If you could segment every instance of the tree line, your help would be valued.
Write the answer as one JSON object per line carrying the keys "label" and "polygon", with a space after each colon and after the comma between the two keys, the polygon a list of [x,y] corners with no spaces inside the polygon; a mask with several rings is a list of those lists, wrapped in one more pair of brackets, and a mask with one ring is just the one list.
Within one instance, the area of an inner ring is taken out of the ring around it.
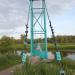
{"label": "tree line", "polygon": [[[62,36],[56,36],[55,38],[57,42],[58,43],[75,43],[75,36],[69,35],[70,36],[64,35]],[[53,43],[53,38],[47,38],[47,41],[51,43]]]}
{"label": "tree line", "polygon": [[[2,53],[13,52],[15,50],[21,50],[25,48],[24,42],[28,42],[26,43],[30,44],[30,39],[26,39],[25,41],[25,36],[26,35],[22,34],[20,39],[16,39],[13,37],[4,36],[0,38],[0,53]],[[63,43],[74,44],[75,42],[75,36],[69,36],[71,35],[67,36],[63,35],[65,36],[57,36],[55,37],[57,42],[57,43],[62,44]],[[53,38],[51,37],[52,38],[47,38],[47,42],[53,44]],[[39,39],[35,39],[34,43],[36,40],[36,42],[39,41],[43,41],[45,39],[41,38],[37,38]],[[29,44],[28,46],[28,50],[30,48]]]}

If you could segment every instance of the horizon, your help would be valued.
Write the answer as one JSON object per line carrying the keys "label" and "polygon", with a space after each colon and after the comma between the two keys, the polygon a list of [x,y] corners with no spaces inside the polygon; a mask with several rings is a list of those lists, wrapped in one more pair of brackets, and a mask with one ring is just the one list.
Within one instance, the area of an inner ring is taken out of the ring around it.
{"label": "horizon", "polygon": [[[20,37],[17,38],[12,36],[4,35],[0,37],[0,39],[5,36],[6,37],[17,39],[21,39],[21,35],[25,35],[23,34],[21,34]],[[71,36],[75,36],[75,35],[56,35],[55,38],[59,36],[60,37],[66,36],[64,37]],[[40,39],[38,38],[44,39],[40,37],[34,39]],[[48,37],[46,38],[52,38],[52,36]],[[29,39],[31,38],[26,38]]]}

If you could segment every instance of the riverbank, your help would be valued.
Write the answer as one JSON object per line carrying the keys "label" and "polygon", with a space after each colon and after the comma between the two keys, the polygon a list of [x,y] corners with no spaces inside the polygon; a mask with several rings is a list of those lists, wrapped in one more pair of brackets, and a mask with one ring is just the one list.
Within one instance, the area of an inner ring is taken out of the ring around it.
{"label": "riverbank", "polygon": [[21,63],[20,57],[19,56],[15,56],[13,53],[13,55],[9,54],[7,55],[1,55],[0,58],[0,71],[13,66],[17,64]]}

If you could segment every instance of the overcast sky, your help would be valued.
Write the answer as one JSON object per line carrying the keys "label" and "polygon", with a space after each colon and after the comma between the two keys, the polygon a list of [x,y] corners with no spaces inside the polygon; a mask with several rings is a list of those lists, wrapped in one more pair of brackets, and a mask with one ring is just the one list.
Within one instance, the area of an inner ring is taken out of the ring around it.
{"label": "overcast sky", "polygon": [[[27,20],[28,8],[29,4],[29,0],[0,0],[0,37],[4,35],[13,36],[17,38],[21,35],[19,34],[24,34],[25,30],[25,25]],[[75,35],[75,0],[46,0],[46,3],[50,18],[52,22],[53,26],[55,30],[54,30],[56,35]],[[47,25],[47,31],[49,31],[48,34],[49,37],[51,34],[49,27]]]}

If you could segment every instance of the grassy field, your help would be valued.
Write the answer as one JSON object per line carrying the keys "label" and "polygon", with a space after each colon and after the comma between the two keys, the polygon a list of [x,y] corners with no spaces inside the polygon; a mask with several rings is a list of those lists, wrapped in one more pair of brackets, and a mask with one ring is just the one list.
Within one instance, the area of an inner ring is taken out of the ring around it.
{"label": "grassy field", "polygon": [[[58,48],[61,50],[71,50],[69,49],[74,50],[75,50],[75,44],[57,44]],[[51,50],[49,49],[54,50],[55,50],[55,46],[52,44],[48,44],[48,50]]]}
{"label": "grassy field", "polygon": [[[65,51],[72,50],[70,51],[75,51],[75,44],[59,44],[57,45],[60,51],[65,50]],[[24,45],[21,44],[17,45],[19,44],[12,46],[16,49],[14,50],[23,50],[24,49]],[[49,50],[53,51],[57,49],[55,48],[54,44],[49,44],[47,45],[48,49]],[[30,51],[30,44],[26,45],[27,48],[25,49],[28,51]]]}
{"label": "grassy field", "polygon": [[0,70],[2,70],[8,68],[21,62],[20,59],[20,57],[13,55],[9,55],[11,54],[7,55],[0,55]]}
{"label": "grassy field", "polygon": [[[17,69],[16,69],[13,75],[60,75],[60,72],[61,68],[57,62],[45,63],[44,61],[43,63],[37,64],[32,64],[26,63],[26,64],[21,67],[23,68]],[[68,65],[72,65],[72,64],[71,60],[68,59],[67,61],[65,59],[63,62],[63,68],[65,72],[65,75],[74,75],[75,71],[75,68],[71,68],[72,67]],[[75,62],[74,60],[74,65],[73,66],[75,67]],[[71,62],[69,63],[68,64],[69,61]]]}
{"label": "grassy field", "polygon": [[63,59],[62,61],[64,68],[66,66],[70,69],[74,69],[75,71],[75,61],[68,58],[69,59]]}

